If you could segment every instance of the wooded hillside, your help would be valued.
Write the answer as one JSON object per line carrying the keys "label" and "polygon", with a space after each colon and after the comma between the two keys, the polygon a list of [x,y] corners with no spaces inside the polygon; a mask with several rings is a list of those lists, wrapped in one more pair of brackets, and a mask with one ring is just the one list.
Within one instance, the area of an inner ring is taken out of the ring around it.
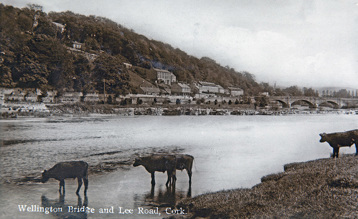
{"label": "wooded hillside", "polygon": [[[95,91],[102,92],[104,84],[104,79],[109,92],[118,94],[135,93],[136,89],[132,83],[129,72],[122,63],[126,62],[134,65],[133,72],[148,81],[154,83],[152,68],[166,69],[174,73],[179,81],[190,83],[197,81],[204,81],[213,82],[224,87],[235,86],[242,88],[247,95],[257,94],[265,89],[263,85],[256,83],[254,75],[247,72],[238,72],[231,68],[221,66],[208,57],[199,58],[188,55],[184,52],[167,44],[146,38],[106,18],[93,16],[84,16],[70,12],[52,13],[47,14],[41,11],[41,7],[30,6],[26,8],[20,9],[0,4],[0,47],[1,53],[0,76],[0,87],[24,87],[62,90],[66,89],[86,92]],[[81,49],[72,49],[73,42],[78,42],[82,45]]]}

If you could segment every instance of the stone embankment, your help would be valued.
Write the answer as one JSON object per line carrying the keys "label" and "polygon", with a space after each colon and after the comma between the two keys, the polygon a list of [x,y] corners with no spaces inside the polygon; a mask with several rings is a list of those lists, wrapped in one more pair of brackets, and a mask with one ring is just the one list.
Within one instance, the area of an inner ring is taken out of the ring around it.
{"label": "stone embankment", "polygon": [[59,116],[60,115],[70,114],[75,115],[100,114],[109,114],[125,116],[146,115],[166,116],[185,115],[266,115],[276,115],[299,114],[310,114],[335,113],[358,114],[358,110],[353,110],[345,111],[335,110],[325,111],[317,109],[307,110],[283,109],[276,110],[262,109],[255,109],[254,106],[246,105],[233,105],[225,107],[220,107],[213,105],[168,105],[152,106],[136,105],[124,106],[105,104],[90,104],[86,103],[66,104],[19,104],[8,104],[2,105],[0,113],[0,118],[15,118],[18,116],[28,116],[45,117],[53,115]]}

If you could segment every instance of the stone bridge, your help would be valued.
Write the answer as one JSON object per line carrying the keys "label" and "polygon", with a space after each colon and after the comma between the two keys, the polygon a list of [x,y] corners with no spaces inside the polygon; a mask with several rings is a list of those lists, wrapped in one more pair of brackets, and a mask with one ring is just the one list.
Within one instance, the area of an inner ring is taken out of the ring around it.
{"label": "stone bridge", "polygon": [[283,108],[291,108],[291,106],[296,105],[307,105],[311,108],[316,108],[322,106],[337,108],[347,107],[358,106],[358,98],[345,98],[323,97],[316,97],[296,96],[271,96],[269,98],[271,102],[275,101],[281,103]]}

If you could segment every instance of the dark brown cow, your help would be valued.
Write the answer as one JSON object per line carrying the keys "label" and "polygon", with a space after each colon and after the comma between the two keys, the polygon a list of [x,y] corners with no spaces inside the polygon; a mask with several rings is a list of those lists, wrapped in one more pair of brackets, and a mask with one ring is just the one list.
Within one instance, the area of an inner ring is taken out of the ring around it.
{"label": "dark brown cow", "polygon": [[84,193],[86,194],[87,193],[88,185],[88,165],[86,162],[82,161],[71,161],[69,162],[62,162],[58,163],[53,167],[47,171],[45,169],[42,175],[42,180],[41,178],[42,183],[48,182],[47,181],[51,178],[53,178],[60,181],[59,187],[59,191],[61,194],[61,186],[63,189],[63,193],[65,193],[65,182],[64,180],[68,178],[77,178],[78,182],[78,187],[76,191],[77,196],[82,185],[82,180],[83,180],[85,187]]}
{"label": "dark brown cow", "polygon": [[354,143],[355,144],[356,150],[356,155],[358,155],[358,128],[354,130],[344,132],[330,133],[328,134],[324,133],[320,134],[321,137],[320,142],[328,142],[333,149],[333,153],[332,157],[338,157],[339,152],[339,148],[347,146],[351,147]]}
{"label": "dark brown cow", "polygon": [[149,156],[136,158],[134,163],[133,166],[135,167],[141,165],[145,167],[145,168],[151,175],[152,180],[151,181],[152,185],[155,185],[155,171],[163,172],[167,171],[168,178],[166,184],[167,187],[170,184],[175,184],[176,178],[176,159],[175,155],[151,155]]}
{"label": "dark brown cow", "polygon": [[184,154],[178,154],[176,155],[175,155],[177,160],[176,164],[176,168],[177,170],[181,170],[186,169],[187,172],[189,177],[189,184],[191,184],[192,170],[193,163],[194,157],[190,155]]}

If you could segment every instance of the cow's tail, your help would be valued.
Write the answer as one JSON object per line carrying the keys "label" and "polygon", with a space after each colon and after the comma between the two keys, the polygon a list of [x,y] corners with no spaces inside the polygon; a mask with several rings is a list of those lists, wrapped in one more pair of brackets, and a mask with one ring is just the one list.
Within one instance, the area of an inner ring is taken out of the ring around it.
{"label": "cow's tail", "polygon": [[89,166],[88,163],[84,162],[85,163],[84,174],[84,178],[88,180],[88,170]]}
{"label": "cow's tail", "polygon": [[193,159],[193,165],[196,172],[197,172],[196,163],[194,157]]}
{"label": "cow's tail", "polygon": [[85,163],[84,174],[83,180],[85,188],[84,192],[86,196],[87,193],[88,187],[88,170],[89,166],[88,163],[84,162]]}

